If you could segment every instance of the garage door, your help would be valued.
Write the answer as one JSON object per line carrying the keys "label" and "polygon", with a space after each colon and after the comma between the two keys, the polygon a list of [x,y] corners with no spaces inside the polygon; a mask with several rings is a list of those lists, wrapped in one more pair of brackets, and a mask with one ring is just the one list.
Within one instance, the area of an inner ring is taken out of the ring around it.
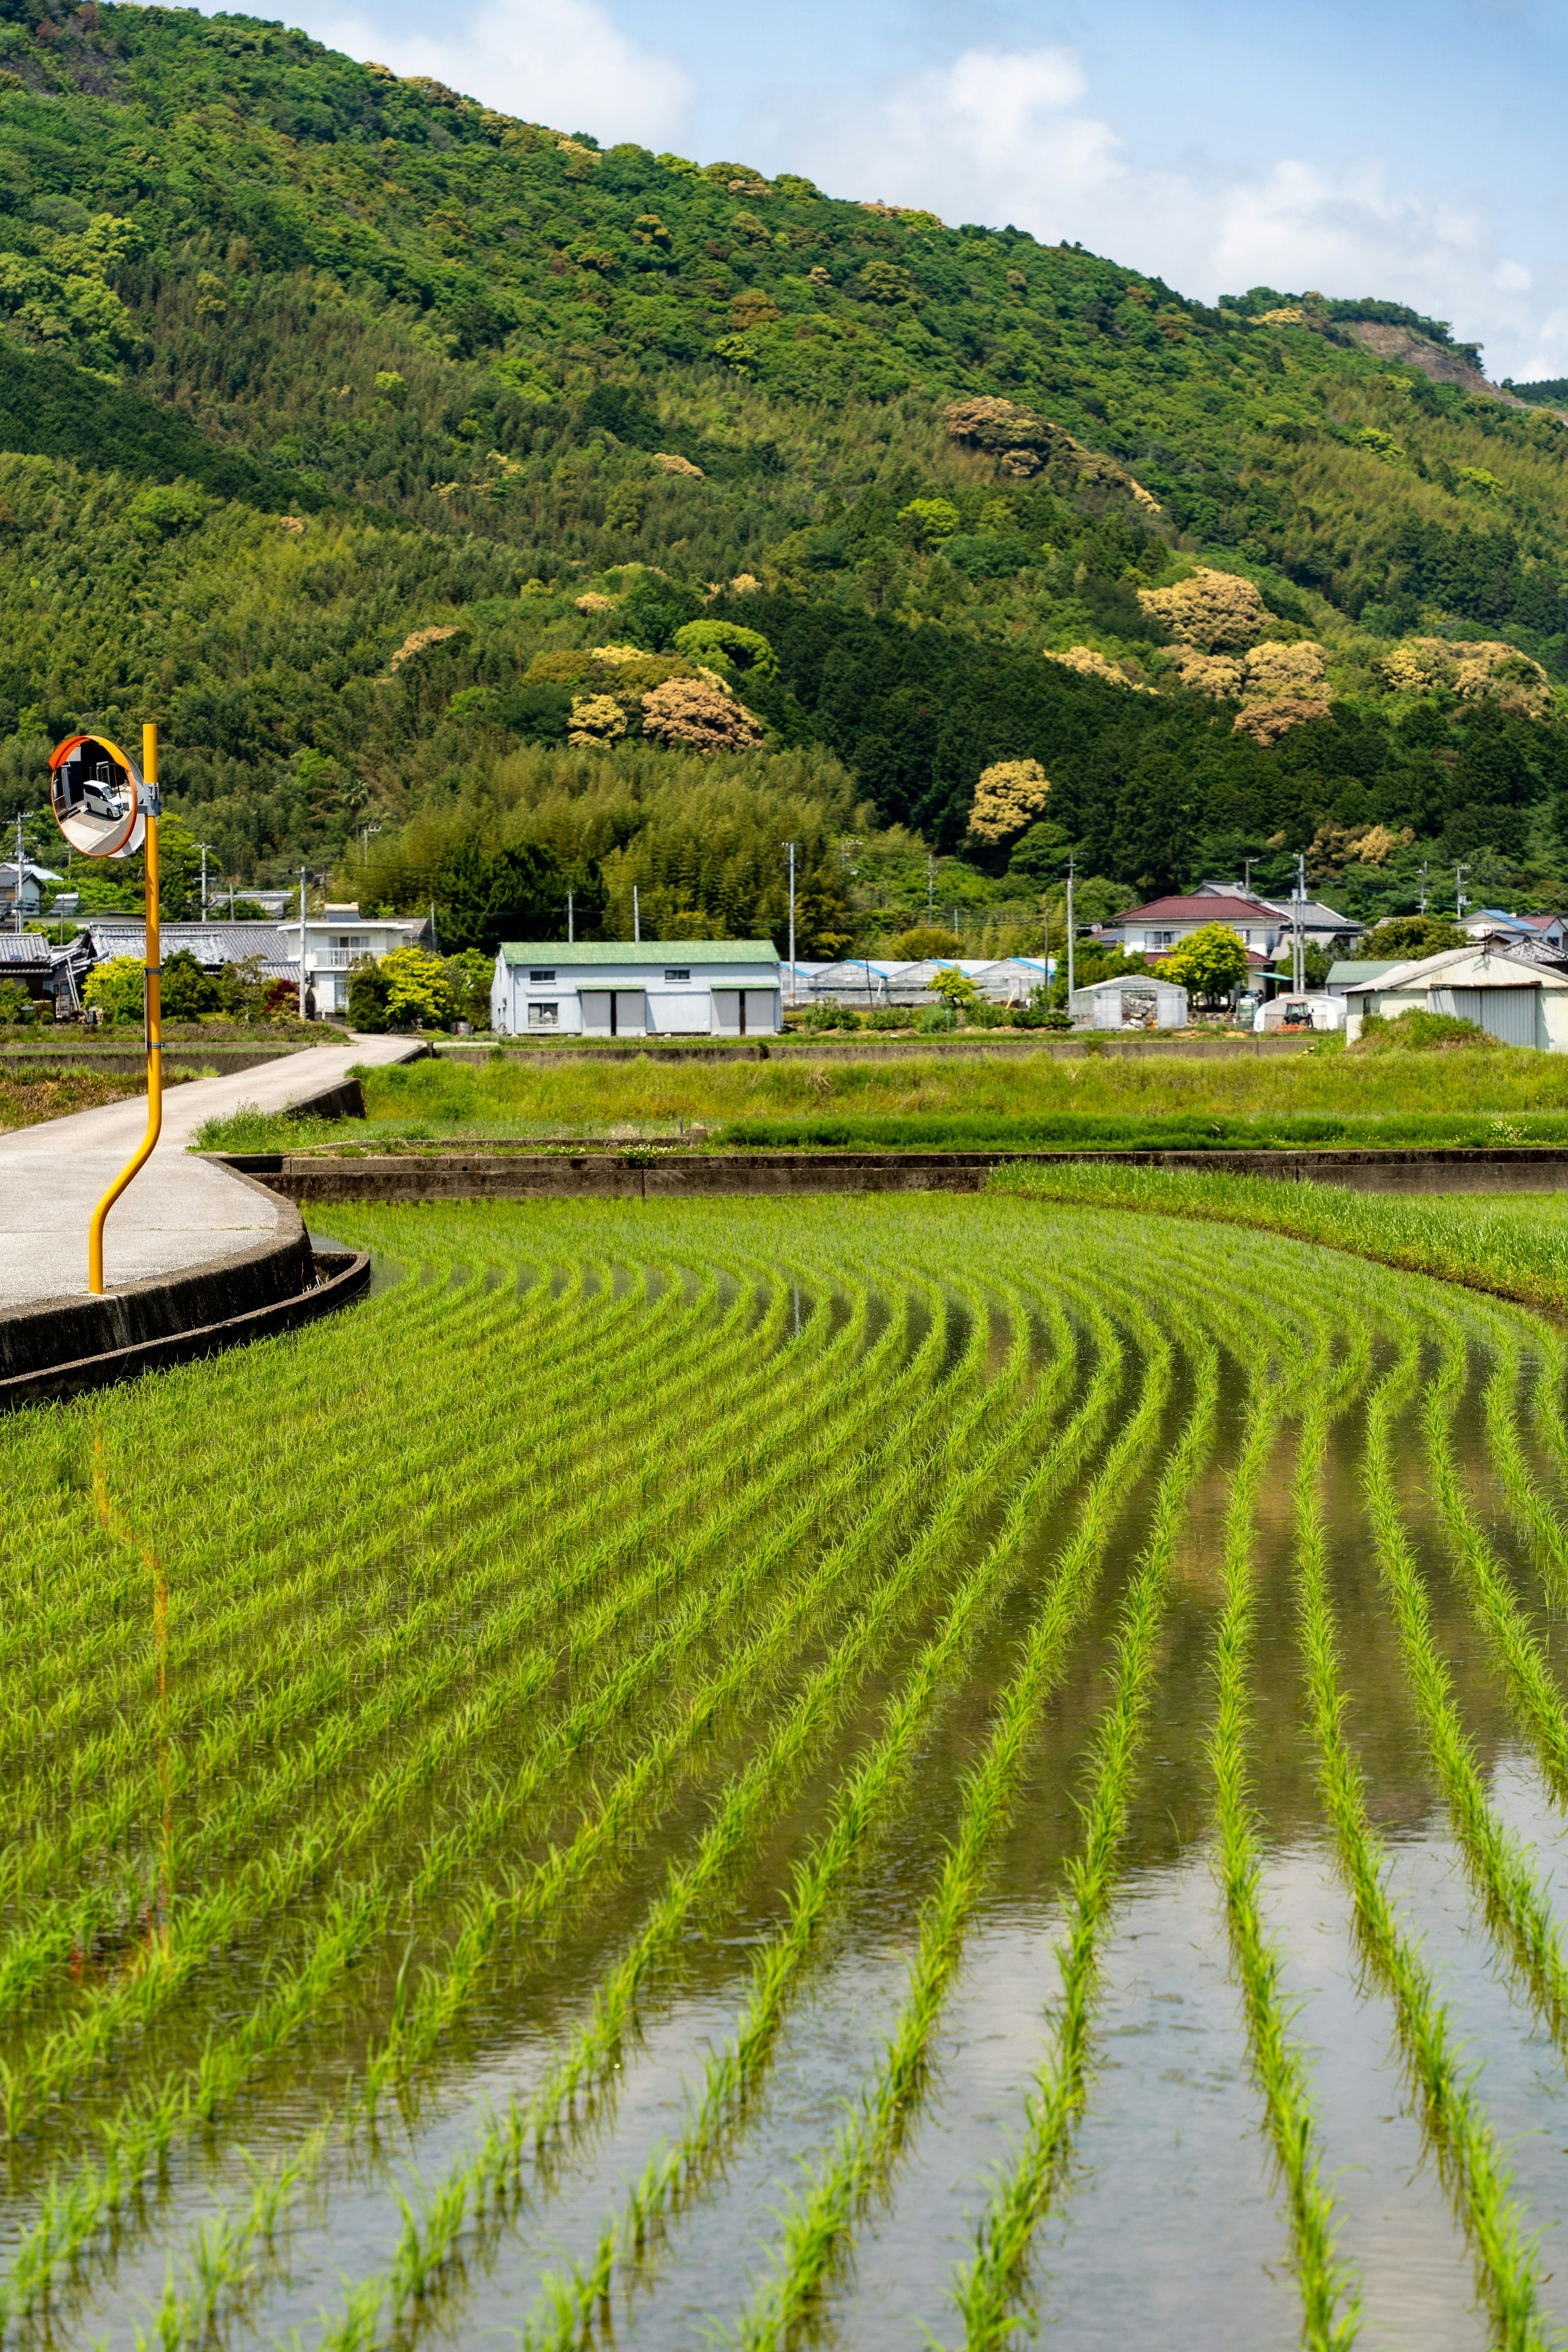
{"label": "garage door", "polygon": [[708,1034],[711,1026],[710,999],[706,990],[687,992],[663,992],[650,995],[647,1000],[649,1027],[662,1034]]}
{"label": "garage door", "polygon": [[1537,1042],[1539,988],[1531,985],[1433,990],[1429,993],[1429,1009],[1472,1022],[1501,1043],[1532,1047]]}
{"label": "garage door", "polygon": [[601,1036],[644,1033],[646,1025],[644,1011],[645,996],[643,990],[584,989],[580,991],[584,1033]]}

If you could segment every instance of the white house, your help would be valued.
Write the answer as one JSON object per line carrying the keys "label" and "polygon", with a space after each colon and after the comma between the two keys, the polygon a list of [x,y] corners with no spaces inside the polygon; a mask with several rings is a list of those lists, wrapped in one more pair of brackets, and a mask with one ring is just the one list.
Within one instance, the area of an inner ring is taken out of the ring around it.
{"label": "white house", "polygon": [[1346,991],[1347,1034],[1353,1042],[1367,1013],[1394,1018],[1415,1009],[1471,1020],[1500,1042],[1568,1053],[1568,973],[1546,964],[1525,961],[1485,943],[1395,965],[1369,985]]}
{"label": "white house", "polygon": [[497,1034],[532,1034],[572,1033],[598,1037],[673,1034],[737,1036],[776,1034],[781,1028],[781,961],[770,940],[710,940],[502,943],[498,953],[491,993],[491,1024]]}
{"label": "white house", "polygon": [[[362,916],[356,903],[328,903],[321,914],[307,914],[304,929],[306,982],[320,1014],[347,1012],[350,966],[368,956],[376,960],[406,944],[430,945],[429,920]],[[293,921],[229,921],[216,914],[206,922],[161,924],[161,953],[189,952],[208,972],[255,956],[263,977],[286,979],[298,987],[302,931],[298,915]],[[119,956],[145,956],[145,925],[141,918],[93,916],[85,924],[94,962]]]}
{"label": "white house", "polygon": [[[1102,944],[1154,959],[1180,946],[1197,930],[1218,921],[1235,929],[1255,961],[1269,963],[1289,947],[1294,918],[1290,904],[1268,901],[1238,887],[1206,882],[1198,892],[1163,898],[1129,909],[1099,926],[1095,935]],[[1309,901],[1300,909],[1305,942],[1342,950],[1359,938],[1364,926],[1321,903]]]}

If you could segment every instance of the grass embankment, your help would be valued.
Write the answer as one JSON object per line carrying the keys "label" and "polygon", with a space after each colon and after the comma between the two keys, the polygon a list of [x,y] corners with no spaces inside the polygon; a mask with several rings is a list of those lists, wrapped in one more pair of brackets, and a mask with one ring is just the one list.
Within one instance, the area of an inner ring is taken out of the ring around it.
{"label": "grass embankment", "polygon": [[142,1090],[136,1075],[47,1066],[30,1070],[25,1078],[0,1068],[0,1131],[13,1130],[133,1097]]}
{"label": "grass embankment", "polygon": [[[1060,1058],[1046,1051],[1003,1060],[956,1061],[936,1055],[872,1062],[662,1063],[651,1055],[630,1062],[544,1064],[497,1055],[478,1065],[429,1060],[363,1072],[369,1118],[353,1141],[487,1139],[679,1132],[696,1123],[729,1145],[882,1149],[1206,1149],[1390,1142],[1405,1146],[1568,1141],[1568,1058],[1519,1049],[1458,1054],[1352,1055],[1327,1042],[1284,1059]],[[204,1148],[255,1150],[346,1140],[342,1128],[324,1122],[248,1119],[209,1131]]]}
{"label": "grass embankment", "polygon": [[1545,1307],[1568,1309],[1568,1201],[1553,1196],[1412,1199],[1363,1194],[1331,1186],[1256,1178],[1115,1167],[1100,1164],[998,1168],[988,1179],[988,1191],[1024,1198],[1260,1228],[1337,1248],[1366,1258]]}

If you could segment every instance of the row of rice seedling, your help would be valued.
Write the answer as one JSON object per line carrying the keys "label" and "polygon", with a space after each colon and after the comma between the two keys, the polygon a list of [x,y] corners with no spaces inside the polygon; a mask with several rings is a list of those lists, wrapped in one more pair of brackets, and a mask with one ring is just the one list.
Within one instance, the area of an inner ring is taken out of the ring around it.
{"label": "row of rice seedling", "polygon": [[1303,1413],[1296,1494],[1301,1633],[1322,1793],[1366,1961],[1393,2002],[1401,2045],[1437,2161],[1472,2247],[1479,2289],[1491,2312],[1499,2341],[1511,2352],[1534,2352],[1551,2340],[1541,2313],[1542,2268],[1539,2251],[1510,2194],[1509,2172],[1433,1979],[1389,1893],[1387,1857],[1368,1814],[1364,1781],[1345,1735],[1336,1628],[1317,1484],[1327,1445],[1331,1399],[1321,1390],[1310,1397]]}

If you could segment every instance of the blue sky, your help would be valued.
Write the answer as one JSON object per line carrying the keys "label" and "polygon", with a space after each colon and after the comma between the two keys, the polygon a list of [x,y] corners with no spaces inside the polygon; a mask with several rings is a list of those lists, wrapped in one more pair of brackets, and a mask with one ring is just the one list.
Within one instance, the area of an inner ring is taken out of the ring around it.
{"label": "blue sky", "polygon": [[1094,7],[1017,0],[794,0],[788,9],[737,0],[310,0],[295,20],[322,39],[404,72],[427,71],[507,110],[598,137],[809,174],[833,194],[929,205],[949,220],[1011,221],[1046,238],[1073,237],[1205,299],[1258,283],[1405,300],[1484,343],[1493,375],[1568,375],[1568,170],[1560,122],[1568,89],[1568,10],[1523,0],[1385,0],[1382,6],[1319,0],[1270,7],[1228,0],[1100,0]]}

